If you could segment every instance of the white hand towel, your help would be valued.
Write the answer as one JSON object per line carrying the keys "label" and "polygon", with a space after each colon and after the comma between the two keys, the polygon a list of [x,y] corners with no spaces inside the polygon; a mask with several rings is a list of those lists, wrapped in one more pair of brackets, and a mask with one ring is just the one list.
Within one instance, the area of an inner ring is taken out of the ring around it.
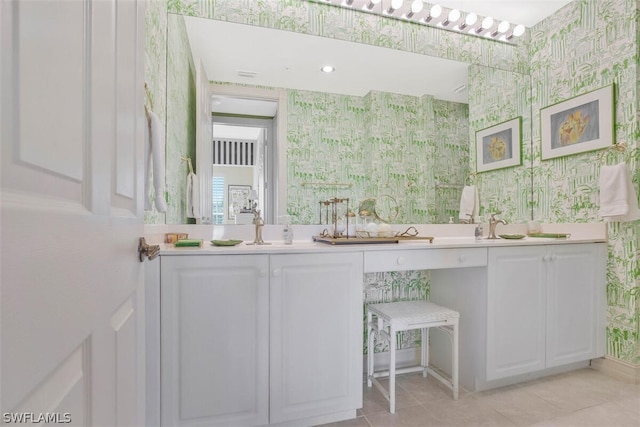
{"label": "white hand towel", "polygon": [[640,211],[636,194],[630,174],[625,163],[620,163],[613,166],[602,165],[600,172],[600,215],[607,221],[625,222],[640,219]]}
{"label": "white hand towel", "polygon": [[463,189],[461,198],[460,203],[459,215],[459,219],[467,221],[471,219],[477,220],[479,213],[479,202],[478,189],[474,184],[470,186],[465,186]]}
{"label": "white hand towel", "polygon": [[148,110],[147,115],[149,125],[147,146],[145,148],[145,209],[151,210],[150,193],[150,183],[149,174],[152,170],[156,210],[161,213],[166,211],[165,190],[165,138],[163,126],[159,119],[152,111]]}
{"label": "white hand towel", "polygon": [[186,207],[187,211],[186,217],[190,218],[200,218],[200,193],[199,180],[196,174],[190,172],[187,177]]}

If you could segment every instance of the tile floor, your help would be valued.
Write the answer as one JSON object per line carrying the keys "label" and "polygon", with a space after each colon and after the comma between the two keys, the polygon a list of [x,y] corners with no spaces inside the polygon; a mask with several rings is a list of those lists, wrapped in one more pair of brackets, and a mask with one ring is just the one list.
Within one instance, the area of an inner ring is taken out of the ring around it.
{"label": "tile floor", "polygon": [[323,427],[363,427],[482,426],[500,427],[515,426],[560,427],[640,427],[640,385],[619,381],[590,368],[487,391],[471,393],[461,390],[459,401],[453,401],[449,390],[433,378],[424,379],[420,373],[398,376],[396,382],[396,415],[388,413],[388,402],[375,387],[367,388],[365,383],[363,405],[356,419],[326,425]]}

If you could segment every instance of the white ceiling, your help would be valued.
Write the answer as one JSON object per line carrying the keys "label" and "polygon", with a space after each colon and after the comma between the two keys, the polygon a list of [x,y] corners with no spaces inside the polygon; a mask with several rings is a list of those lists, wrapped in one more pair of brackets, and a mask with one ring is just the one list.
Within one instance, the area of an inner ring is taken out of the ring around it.
{"label": "white ceiling", "polygon": [[[188,35],[194,57],[201,59],[210,80],[263,86],[278,87],[362,96],[373,90],[419,96],[427,93],[439,99],[467,103],[467,90],[455,92],[456,88],[467,86],[467,64],[443,59],[396,50],[285,31],[199,18],[185,17]],[[465,12],[474,12],[481,16],[491,16],[497,19],[532,26],[570,2],[570,0],[443,0],[438,3],[447,8],[457,8]],[[320,68],[329,63],[337,69],[333,74],[321,73]],[[253,77],[240,76],[239,72],[256,73]],[[223,103],[214,106],[214,110],[223,107]]]}

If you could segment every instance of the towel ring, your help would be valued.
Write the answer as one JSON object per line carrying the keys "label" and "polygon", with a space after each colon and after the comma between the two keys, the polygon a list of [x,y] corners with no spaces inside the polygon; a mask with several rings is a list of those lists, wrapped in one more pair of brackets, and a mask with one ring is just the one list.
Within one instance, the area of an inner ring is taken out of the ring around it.
{"label": "towel ring", "polygon": [[192,173],[193,173],[193,170],[191,158],[186,158],[188,157],[181,156],[181,161],[186,161],[188,164],[189,172]]}
{"label": "towel ring", "polygon": [[476,179],[478,174],[476,173],[478,172],[472,172],[472,173],[468,175],[465,181],[468,185],[472,185],[473,183]]}
{"label": "towel ring", "polygon": [[[145,92],[148,103],[148,107],[152,110],[154,109],[153,106],[153,99],[148,85],[145,81],[144,86]],[[147,104],[145,104],[145,107],[147,107]]]}
{"label": "towel ring", "polygon": [[600,152],[597,159],[599,164],[602,165],[606,164],[607,156],[611,151],[614,151],[620,153],[626,152],[627,148],[627,147],[626,143],[622,142],[609,146]]}

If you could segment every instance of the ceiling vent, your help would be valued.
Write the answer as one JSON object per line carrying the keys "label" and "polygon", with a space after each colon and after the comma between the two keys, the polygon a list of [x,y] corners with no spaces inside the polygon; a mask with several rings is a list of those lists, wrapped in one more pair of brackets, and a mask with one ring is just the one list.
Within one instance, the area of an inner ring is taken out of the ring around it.
{"label": "ceiling vent", "polygon": [[237,74],[239,77],[252,78],[256,77],[257,73],[258,72],[242,70],[238,70],[237,73]]}

